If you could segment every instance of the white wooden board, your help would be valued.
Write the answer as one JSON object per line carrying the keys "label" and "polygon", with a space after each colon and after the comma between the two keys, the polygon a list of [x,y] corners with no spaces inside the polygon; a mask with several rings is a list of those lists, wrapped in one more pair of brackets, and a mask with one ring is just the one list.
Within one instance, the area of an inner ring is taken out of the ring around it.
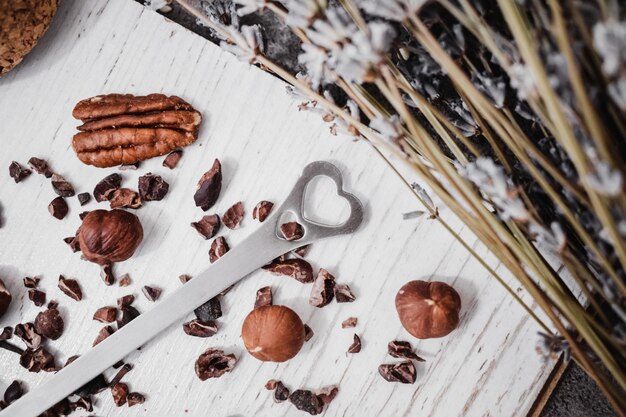
{"label": "white wooden board", "polygon": [[[226,296],[220,332],[208,340],[187,336],[177,325],[127,359],[136,366],[125,378],[133,390],[147,394],[147,403],[128,409],[116,409],[108,391],[98,396],[97,416],[211,416],[302,415],[289,403],[275,404],[263,386],[269,378],[281,378],[290,389],[340,385],[339,395],[326,411],[326,416],[525,416],[553,366],[542,362],[534,350],[537,326],[489,275],[437,222],[423,218],[404,222],[400,213],[421,208],[406,188],[367,145],[330,135],[319,115],[298,111],[296,101],[285,94],[283,83],[258,69],[244,64],[205,40],[129,0],[93,1],[64,0],[48,34],[22,64],[0,81],[0,201],[4,223],[0,231],[0,275],[15,296],[10,312],[0,320],[0,327],[34,319],[39,310],[27,298],[21,277],[39,275],[49,299],[57,299],[66,322],[65,336],[49,345],[62,364],[68,356],[87,351],[102,324],[90,320],[97,307],[114,304],[117,297],[133,291],[143,312],[151,306],[138,290],[145,284],[161,285],[166,296],[180,286],[179,274],[196,274],[208,265],[209,242],[201,240],[188,224],[203,215],[191,200],[197,180],[217,156],[223,161],[225,183],[216,210],[219,214],[236,201],[243,200],[247,213],[241,230],[223,232],[233,247],[258,226],[251,218],[252,207],[262,198],[277,202],[286,195],[305,163],[323,158],[338,163],[349,186],[366,203],[367,223],[356,234],[314,245],[308,257],[316,268],[325,267],[354,289],[358,301],[315,309],[307,304],[310,287],[263,272],[254,273]],[[32,155],[47,158],[54,169],[74,183],[78,192],[91,191],[96,182],[116,169],[98,169],[80,164],[69,145],[77,124],[70,112],[79,99],[110,92],[143,94],[157,92],[180,95],[202,111],[205,119],[197,143],[186,149],[178,169],[171,171],[161,167],[161,158],[145,162],[138,172],[124,171],[125,185],[135,189],[138,175],[151,171],[164,176],[172,188],[163,202],[150,202],[136,212],[145,227],[145,240],[134,258],[117,266],[117,275],[128,272],[134,281],[130,288],[105,287],[96,266],[71,253],[61,238],[72,235],[79,224],[78,213],[98,206],[93,201],[82,209],[75,198],[70,199],[70,214],[63,222],[50,217],[46,206],[55,196],[48,181],[36,174],[17,185],[6,175],[12,159],[25,164]],[[256,288],[273,285],[276,303],[291,306],[316,333],[296,358],[284,364],[262,363],[246,354],[240,338],[241,322],[253,305]],[[412,339],[398,321],[393,302],[396,292],[408,279],[435,278],[452,283],[463,297],[461,326],[446,339],[422,341]],[[394,339],[410,340],[427,362],[418,365],[418,380],[413,386],[384,382],[377,372],[379,363],[398,361],[386,355],[387,342]],[[195,358],[208,347],[222,348],[239,356],[235,370],[221,378],[202,382],[194,374]],[[27,373],[13,353],[0,351],[0,393],[15,378],[32,388],[49,375]],[[68,298],[57,289],[58,274],[79,279],[86,297],[79,303]],[[512,279],[449,211],[442,207],[442,215],[513,283]],[[340,328],[341,320],[356,315],[364,349],[357,355],[346,355],[354,331]]]}

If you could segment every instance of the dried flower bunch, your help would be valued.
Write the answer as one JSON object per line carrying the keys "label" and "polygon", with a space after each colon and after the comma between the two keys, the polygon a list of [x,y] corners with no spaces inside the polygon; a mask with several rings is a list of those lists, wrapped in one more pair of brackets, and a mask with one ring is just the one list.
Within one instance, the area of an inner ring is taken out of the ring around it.
{"label": "dried flower bunch", "polygon": [[[223,46],[243,60],[273,72],[291,84],[289,92],[303,101],[299,109],[318,112],[329,125],[331,132],[369,141],[387,162],[392,154],[405,161],[422,183],[459,217],[516,277],[551,323],[544,322],[447,224],[425,189],[415,182],[411,187],[430,215],[442,223],[475,256],[543,328],[540,345],[574,358],[595,380],[619,413],[626,414],[626,200],[623,182],[626,148],[626,9],[616,1],[581,2],[576,0],[517,1],[501,0],[343,0],[328,3],[324,0],[237,0],[235,5],[225,0],[211,2],[209,18],[183,0],[177,1],[223,39]],[[244,15],[264,12],[275,13],[301,41],[301,73],[292,74],[266,56],[261,27],[240,25]],[[603,363],[610,376],[600,371],[597,362]],[[420,211],[407,214],[408,219],[421,216]],[[557,262],[565,267],[558,273]]]}

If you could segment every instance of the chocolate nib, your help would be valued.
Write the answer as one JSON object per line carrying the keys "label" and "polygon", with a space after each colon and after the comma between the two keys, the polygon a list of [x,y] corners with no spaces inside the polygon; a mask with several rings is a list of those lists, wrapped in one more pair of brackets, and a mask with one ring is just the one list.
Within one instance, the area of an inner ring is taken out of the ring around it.
{"label": "chocolate nib", "polygon": [[97,344],[101,342],[109,336],[114,333],[115,330],[110,326],[106,326],[101,329],[96,338],[94,341],[92,346],[96,346]]}
{"label": "chocolate nib", "polygon": [[138,178],[138,189],[140,197],[142,201],[159,201],[163,199],[169,190],[169,184],[160,176],[149,173]]}
{"label": "chocolate nib", "polygon": [[304,229],[299,223],[295,222],[289,222],[281,225],[280,230],[286,240],[290,241],[297,240],[302,238],[304,234]]}
{"label": "chocolate nib", "polygon": [[24,167],[14,160],[9,167],[9,173],[10,177],[14,179],[15,183],[19,183],[24,179],[31,175],[32,171]]}
{"label": "chocolate nib", "polygon": [[271,287],[267,286],[259,289],[256,293],[256,298],[254,308],[262,307],[263,306],[272,305],[272,291]]}
{"label": "chocolate nib", "polygon": [[222,350],[214,349],[208,349],[200,355],[196,361],[195,368],[196,373],[199,378],[204,381],[210,378],[216,378],[221,376],[225,373],[231,371],[235,365],[237,358],[232,354],[225,354]]}
{"label": "chocolate nib", "polygon": [[281,381],[277,381],[276,384],[274,391],[274,401],[278,403],[284,402],[288,399],[290,394],[289,390]]}
{"label": "chocolate nib", "polygon": [[124,383],[118,383],[112,387],[111,391],[115,405],[118,407],[120,407],[126,403],[129,390],[127,385]]}
{"label": "chocolate nib", "polygon": [[390,356],[397,358],[410,359],[422,362],[425,360],[414,353],[412,348],[409,342],[405,341],[392,341],[388,343],[388,352]]}
{"label": "chocolate nib", "polygon": [[28,164],[33,170],[39,174],[43,175],[47,178],[52,177],[53,173],[49,167],[48,163],[44,160],[36,157],[31,157],[28,162]]}
{"label": "chocolate nib", "polygon": [[207,215],[203,216],[200,220],[196,222],[192,222],[191,225],[205,240],[214,237],[219,230],[221,225],[220,219],[218,215],[214,214],[212,215]]}
{"label": "chocolate nib", "polygon": [[109,204],[111,209],[120,208],[127,208],[136,209],[141,207],[142,205],[141,199],[138,193],[130,189],[126,188],[120,188],[111,192],[108,196]]}
{"label": "chocolate nib", "polygon": [[182,149],[176,149],[168,154],[164,159],[163,164],[163,166],[172,169],[176,168],[181,158],[183,153]]}
{"label": "chocolate nib", "polygon": [[295,258],[295,259],[274,260],[270,264],[263,266],[263,269],[267,270],[275,275],[282,275],[289,276],[303,283],[308,283],[313,282],[313,269],[309,262],[303,259]]}
{"label": "chocolate nib", "polygon": [[129,407],[133,407],[135,405],[139,404],[143,404],[145,401],[145,396],[142,394],[134,392],[132,392],[128,394],[127,399],[127,403]]}
{"label": "chocolate nib", "polygon": [[58,286],[61,291],[69,297],[79,302],[82,298],[82,291],[79,284],[76,280],[72,279],[68,279],[61,275],[59,277]]}
{"label": "chocolate nib", "polygon": [[105,323],[111,323],[115,321],[117,317],[117,308],[109,306],[105,306],[107,307],[102,307],[97,310],[96,311],[93,316],[93,320]]}
{"label": "chocolate nib", "polygon": [[261,223],[268,217],[273,207],[273,203],[268,201],[261,201],[254,207],[252,215],[253,219],[258,219]]}
{"label": "chocolate nib", "polygon": [[360,337],[356,334],[354,334],[353,338],[353,342],[350,347],[349,347],[347,352],[350,353],[357,353],[361,351],[361,342]]}
{"label": "chocolate nib", "polygon": [[222,316],[221,303],[218,297],[216,296],[206,302],[199,307],[194,310],[196,317],[201,321],[206,322],[220,318]]}
{"label": "chocolate nib", "polygon": [[298,409],[306,412],[312,415],[316,415],[321,413],[323,411],[324,405],[323,401],[315,394],[309,390],[295,390],[289,397],[290,402]]}
{"label": "chocolate nib", "polygon": [[74,196],[75,192],[73,186],[63,177],[57,174],[53,174],[51,179],[51,183],[54,191],[61,197],[69,197]]}
{"label": "chocolate nib", "polygon": [[37,333],[33,324],[31,323],[20,323],[15,326],[14,334],[18,337],[25,343],[28,348],[32,349],[36,349],[40,347],[44,339],[43,336]]}
{"label": "chocolate nib", "polygon": [[356,326],[358,319],[355,317],[350,317],[348,318],[342,322],[341,327],[344,328],[351,328],[356,327]]}
{"label": "chocolate nib", "polygon": [[223,256],[230,249],[224,237],[220,236],[215,238],[211,244],[211,247],[209,251],[209,258],[211,263],[213,263]]}
{"label": "chocolate nib", "polygon": [[244,211],[243,206],[241,202],[237,202],[232,206],[223,214],[222,219],[223,224],[230,229],[235,229],[239,227],[242,220],[244,216]]}
{"label": "chocolate nib", "polygon": [[33,301],[34,304],[39,307],[45,304],[46,299],[46,295],[45,292],[35,289],[30,289],[28,292],[28,296],[31,301]]}
{"label": "chocolate nib", "polygon": [[334,292],[337,303],[354,302],[355,298],[349,286],[345,284],[337,284],[335,287]]}
{"label": "chocolate nib", "polygon": [[49,203],[48,208],[49,213],[54,217],[60,220],[62,219],[67,215],[69,208],[64,198],[59,196],[54,199]]}
{"label": "chocolate nib", "polygon": [[197,189],[194,195],[194,199],[196,206],[201,207],[205,212],[214,205],[218,198],[221,190],[222,178],[221,165],[219,160],[216,158],[210,170],[203,174],[198,183]]}
{"label": "chocolate nib", "polygon": [[305,342],[309,341],[314,335],[314,333],[310,326],[309,326],[306,324],[304,324],[305,336],[304,341],[305,339]]}
{"label": "chocolate nib", "polygon": [[157,300],[160,296],[162,291],[160,288],[156,287],[148,286],[147,285],[142,288],[142,291],[148,300],[153,302]]}
{"label": "chocolate nib", "polygon": [[335,280],[334,276],[325,269],[321,268],[313,284],[309,300],[309,304],[315,307],[324,307],[332,301],[334,294]]}
{"label": "chocolate nib", "polygon": [[100,202],[108,200],[108,196],[115,190],[120,188],[122,179],[121,175],[117,173],[112,173],[114,174],[109,175],[100,181],[95,187],[93,191],[93,194],[96,201]]}
{"label": "chocolate nib", "polygon": [[381,376],[386,380],[390,382],[398,382],[407,384],[411,384],[415,382],[416,378],[416,370],[414,365],[412,361],[404,361],[404,362],[393,364],[383,364],[379,366],[378,370]]}
{"label": "chocolate nib", "polygon": [[25,368],[31,372],[41,372],[39,371],[51,372],[56,371],[56,367],[54,363],[54,358],[47,350],[42,347],[35,349],[35,350],[28,348],[21,355],[20,360],[20,364]]}
{"label": "chocolate nib", "polygon": [[89,192],[85,192],[77,195],[77,199],[78,199],[80,205],[83,206],[88,203],[91,199],[91,194],[87,193]]}
{"label": "chocolate nib", "polygon": [[210,337],[216,334],[218,330],[217,323],[211,320],[207,321],[203,321],[196,319],[190,321],[183,324],[183,329],[185,333],[191,336],[202,337]]}

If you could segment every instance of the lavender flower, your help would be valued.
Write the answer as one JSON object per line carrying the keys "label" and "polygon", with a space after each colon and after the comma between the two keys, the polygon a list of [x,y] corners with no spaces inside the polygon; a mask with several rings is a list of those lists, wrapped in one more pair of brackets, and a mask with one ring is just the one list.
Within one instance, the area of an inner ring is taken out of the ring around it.
{"label": "lavender flower", "polygon": [[329,56],[325,50],[315,45],[306,43],[301,45],[304,52],[298,56],[298,62],[302,64],[306,67],[308,79],[312,88],[317,89],[320,85],[335,81],[334,72],[329,67]]}
{"label": "lavender flower", "polygon": [[232,26],[227,26],[226,29],[234,43],[230,43],[222,41],[220,45],[221,47],[237,56],[240,60],[249,62],[251,64],[255,62],[256,56],[264,50],[263,41],[259,26],[258,25],[248,26],[241,26],[241,32]]}
{"label": "lavender flower", "polygon": [[288,0],[284,2],[289,12],[285,20],[286,24],[294,27],[305,28],[309,26],[315,19],[317,17],[321,15],[327,7],[327,0]]}
{"label": "lavender flower", "polygon": [[609,21],[597,23],[593,28],[593,43],[598,53],[602,59],[602,68],[606,75],[611,76],[615,76],[626,63],[626,21],[622,21],[618,22],[610,19]]}
{"label": "lavender flower", "polygon": [[363,0],[358,3],[359,7],[360,7],[369,14],[386,19],[400,22],[406,19],[410,16],[416,15],[419,10],[428,0]]}
{"label": "lavender flower", "polygon": [[610,96],[614,101],[620,108],[621,110],[626,112],[626,75],[622,75],[622,76],[608,85],[608,91]]}
{"label": "lavender flower", "polygon": [[618,196],[622,191],[623,181],[620,171],[613,169],[605,162],[597,162],[595,164],[596,172],[587,174],[586,179],[589,186],[599,193],[608,196],[613,197]]}
{"label": "lavender flower", "polygon": [[388,118],[384,118],[379,116],[370,121],[369,126],[374,130],[380,133],[381,136],[387,140],[393,143],[397,142],[403,135],[401,126],[400,119],[396,114]]}
{"label": "lavender flower", "polygon": [[[201,6],[204,13],[210,20],[221,25],[232,26],[235,28],[239,28],[239,19],[235,7],[235,5],[232,0],[210,0],[212,1],[202,0],[201,2]],[[220,36],[218,32],[216,36]]]}
{"label": "lavender flower", "polygon": [[234,2],[240,6],[237,10],[237,15],[242,16],[258,12],[263,11],[269,2],[266,0],[234,0]]}
{"label": "lavender flower", "polygon": [[335,50],[341,47],[342,44],[349,42],[358,31],[356,26],[346,11],[342,8],[335,7],[327,10],[324,15],[324,18],[319,18],[315,20],[310,28],[306,29],[306,33],[311,42],[329,51]]}
{"label": "lavender flower", "polygon": [[534,76],[531,70],[526,66],[520,63],[514,63],[509,70],[509,75],[511,87],[517,90],[517,94],[520,100],[525,100],[536,93],[536,84]]}
{"label": "lavender flower", "polygon": [[417,183],[413,182],[411,185],[412,188],[426,205],[431,209],[435,211],[437,210],[437,209],[434,203],[429,195],[425,189]]}
{"label": "lavender flower", "polygon": [[567,242],[565,234],[560,224],[556,222],[552,222],[549,229],[546,228],[536,223],[531,223],[529,229],[530,233],[534,235],[538,244],[556,254],[561,254],[566,247]]}

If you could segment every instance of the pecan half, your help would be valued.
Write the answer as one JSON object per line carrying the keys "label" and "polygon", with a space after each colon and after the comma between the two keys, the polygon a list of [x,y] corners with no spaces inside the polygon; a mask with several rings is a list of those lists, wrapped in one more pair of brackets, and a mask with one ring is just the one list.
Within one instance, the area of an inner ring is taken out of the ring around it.
{"label": "pecan half", "polygon": [[160,94],[152,94],[145,96],[110,94],[90,98],[80,101],[73,110],[73,116],[85,123],[77,128],[81,131],[73,137],[73,146],[78,157],[83,163],[100,167],[109,167],[124,164],[133,164],[154,157],[166,154],[174,150],[192,144],[197,138],[198,128],[202,118],[200,113],[179,97]]}

